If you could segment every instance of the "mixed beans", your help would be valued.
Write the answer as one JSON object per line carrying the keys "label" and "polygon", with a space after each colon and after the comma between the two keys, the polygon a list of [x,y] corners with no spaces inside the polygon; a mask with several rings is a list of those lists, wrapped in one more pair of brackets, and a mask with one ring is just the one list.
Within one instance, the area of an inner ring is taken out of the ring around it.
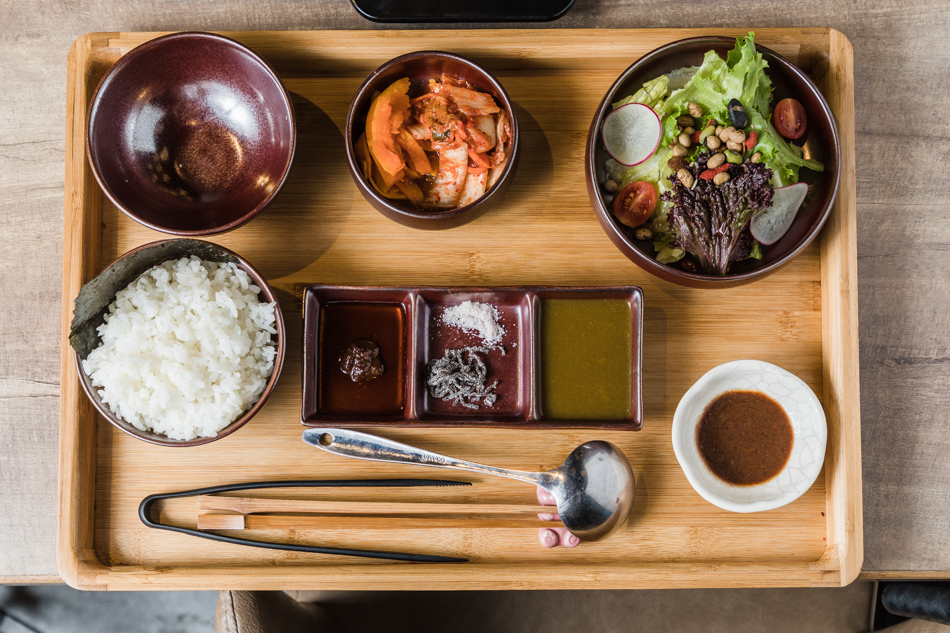
{"label": "mixed beans", "polygon": [[[687,188],[692,188],[696,182],[695,171],[690,171],[687,157],[695,146],[700,146],[712,154],[705,152],[696,161],[701,164],[705,161],[705,168],[698,174],[698,178],[711,181],[718,186],[725,185],[731,178],[729,171],[730,165],[740,165],[747,159],[754,163],[761,162],[762,152],[753,152],[759,138],[755,131],[744,132],[749,121],[742,105],[737,99],[732,99],[728,105],[729,125],[724,127],[711,117],[703,123],[704,111],[698,103],[690,102],[687,106],[688,113],[677,118],[675,129],[677,136],[671,148],[672,158],[667,162],[681,184]],[[618,183],[608,178],[603,184],[605,204],[610,205],[614,202],[619,189]],[[653,236],[651,229],[641,225],[634,233],[637,240],[650,240]]]}
{"label": "mixed beans", "polygon": [[[741,164],[757,144],[758,138],[756,131],[745,132],[743,128],[748,127],[748,118],[740,102],[734,99],[729,104],[730,125],[725,127],[712,118],[708,119],[700,130],[698,126],[703,118],[703,109],[696,103],[688,103],[688,114],[678,117],[675,129],[678,134],[676,142],[672,148],[672,157],[668,164],[684,187],[691,188],[695,182],[694,176],[688,169],[686,157],[693,148],[698,145],[707,148],[712,154],[706,161],[706,169],[699,174],[699,178],[712,181],[717,185],[722,185],[730,180],[729,166],[733,164]],[[747,158],[755,164],[763,158],[760,152],[754,152]]]}

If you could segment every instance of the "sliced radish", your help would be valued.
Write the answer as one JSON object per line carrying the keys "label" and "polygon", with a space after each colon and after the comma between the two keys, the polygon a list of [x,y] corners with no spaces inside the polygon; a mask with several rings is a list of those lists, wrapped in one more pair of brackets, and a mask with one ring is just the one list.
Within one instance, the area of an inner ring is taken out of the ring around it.
{"label": "sliced radish", "polygon": [[652,156],[656,150],[662,137],[662,126],[659,118],[652,108],[643,104],[633,103],[618,107],[605,118],[602,128],[602,136],[605,148],[613,159],[624,166],[633,166],[643,162]]}
{"label": "sliced radish", "polygon": [[808,192],[808,185],[801,182],[795,184],[775,189],[774,192],[772,205],[758,212],[752,219],[750,223],[750,232],[757,241],[764,245],[769,245],[773,244],[783,237],[793,223],[798,211]]}

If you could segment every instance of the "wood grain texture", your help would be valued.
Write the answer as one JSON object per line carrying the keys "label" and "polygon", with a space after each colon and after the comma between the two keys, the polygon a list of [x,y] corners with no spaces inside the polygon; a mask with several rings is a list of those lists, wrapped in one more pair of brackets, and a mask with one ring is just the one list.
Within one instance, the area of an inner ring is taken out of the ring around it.
{"label": "wood grain texture", "polygon": [[[861,506],[860,425],[848,424],[850,417],[860,418],[857,293],[857,248],[856,213],[835,212],[830,216],[823,230],[821,242],[821,269],[823,353],[823,402],[829,417],[828,449],[826,455],[826,473],[833,473],[826,481],[829,524],[842,566],[842,576],[855,578],[861,568],[863,557],[863,539]],[[831,31],[827,71],[818,83],[836,116],[841,140],[841,176],[836,207],[855,208],[855,176],[853,52],[850,42],[839,31]]]}
{"label": "wood grain texture", "polygon": [[[854,47],[862,416],[865,545],[864,570],[876,577],[898,569],[926,578],[950,569],[950,531],[944,509],[950,505],[950,436],[945,433],[946,412],[950,406],[950,313],[942,307],[950,300],[950,224],[950,181],[942,174],[950,159],[950,121],[933,115],[945,107],[948,91],[944,78],[950,73],[950,21],[944,0],[872,0],[856,3],[815,0],[793,3],[763,0],[753,10],[709,12],[709,4],[687,0],[579,0],[565,19],[529,28],[648,28],[692,25],[778,27],[829,26],[845,32]],[[7,440],[0,460],[0,540],[0,582],[46,581],[56,574],[55,547],[60,331],[64,133],[67,51],[76,37],[91,31],[217,29],[227,30],[384,29],[360,18],[346,0],[232,0],[222,3],[89,0],[81,4],[12,0],[5,3],[0,32],[0,166],[0,227],[7,239],[0,255],[0,282],[6,300],[0,304],[0,325],[5,333],[0,358],[0,435]],[[475,271],[483,263],[476,256],[470,263]]]}
{"label": "wood grain texture", "polygon": [[[278,200],[253,222],[214,240],[247,256],[278,290],[286,315],[301,314],[301,290],[310,283],[405,285],[641,285],[645,293],[644,362],[645,423],[643,432],[598,431],[596,436],[614,442],[629,456],[637,476],[638,497],[630,523],[609,539],[573,550],[547,551],[537,545],[536,534],[473,528],[357,532],[335,529],[271,530],[272,539],[465,556],[474,562],[452,568],[456,588],[584,588],[595,577],[601,587],[847,585],[860,569],[860,453],[852,443],[858,435],[856,332],[843,331],[856,311],[855,297],[846,292],[826,300],[821,287],[854,284],[854,200],[851,179],[835,207],[833,229],[767,282],[716,292],[685,289],[654,279],[624,259],[605,237],[588,206],[581,169],[589,117],[608,86],[633,59],[662,44],[700,31],[519,31],[516,51],[498,41],[510,32],[410,32],[234,33],[273,64],[294,96],[299,132],[295,166]],[[289,321],[289,353],[280,384],[262,412],[238,433],[212,444],[180,450],[161,449],[132,439],[102,421],[83,403],[68,348],[63,353],[63,496],[61,508],[60,569],[68,583],[87,588],[183,587],[240,586],[267,589],[313,586],[313,577],[334,588],[441,588],[442,571],[435,566],[400,566],[204,543],[181,535],[150,530],[140,523],[135,509],[146,494],[242,480],[392,474],[392,466],[324,456],[300,441],[299,328]],[[380,61],[419,47],[420,39],[433,48],[452,48],[491,67],[519,107],[524,157],[504,204],[462,229],[443,232],[416,231],[388,222],[360,197],[346,171],[340,131],[351,94]],[[801,377],[825,398],[832,428],[827,470],[801,499],[779,510],[753,515],[731,514],[706,503],[692,490],[675,461],[669,439],[672,413],[681,395],[705,370],[744,356],[773,361]],[[450,429],[386,429],[383,435],[469,460],[532,471],[551,469],[591,433],[576,429],[518,430],[454,428]],[[76,296],[79,272],[89,278],[91,261],[101,268],[127,249],[157,237],[94,194],[92,204],[79,194],[79,206],[67,208],[65,297]],[[848,121],[852,102],[847,40],[825,29],[762,30],[758,40],[825,77],[826,90],[844,93],[834,105]],[[353,492],[373,504],[408,501],[404,495],[438,494],[442,503],[531,504],[533,492],[520,483],[474,477],[471,490]],[[126,52],[155,34],[109,33],[82,38],[72,50],[77,64],[71,83],[95,82],[99,61]],[[173,523],[195,526],[197,501],[170,504],[163,512]],[[67,191],[88,191],[88,165],[76,163],[67,173]],[[70,134],[66,153],[76,155],[81,140]],[[557,100],[545,89],[554,81],[565,88]],[[80,101],[69,112],[80,121]],[[831,60],[827,74],[819,60]]]}

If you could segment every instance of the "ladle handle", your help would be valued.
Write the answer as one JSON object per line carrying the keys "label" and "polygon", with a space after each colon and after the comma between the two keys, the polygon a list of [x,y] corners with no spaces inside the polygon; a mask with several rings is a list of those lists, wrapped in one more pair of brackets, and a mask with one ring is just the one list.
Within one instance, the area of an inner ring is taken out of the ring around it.
{"label": "ladle handle", "polygon": [[356,431],[332,428],[310,428],[303,432],[303,440],[311,445],[336,455],[376,461],[411,464],[454,469],[509,478],[537,485],[543,484],[547,473],[529,473],[493,467],[457,459],[376,436]]}

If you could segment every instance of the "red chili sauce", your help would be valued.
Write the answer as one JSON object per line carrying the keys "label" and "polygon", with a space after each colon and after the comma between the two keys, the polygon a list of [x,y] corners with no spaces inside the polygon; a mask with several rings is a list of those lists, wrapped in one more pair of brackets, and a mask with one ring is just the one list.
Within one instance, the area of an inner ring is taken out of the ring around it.
{"label": "red chili sauce", "polygon": [[765,482],[779,474],[789,460],[793,443],[793,430],[787,413],[777,402],[765,394],[755,391],[733,390],[719,395],[705,409],[696,430],[696,438],[700,454],[709,469],[718,477],[727,483],[740,486],[750,486]]}

